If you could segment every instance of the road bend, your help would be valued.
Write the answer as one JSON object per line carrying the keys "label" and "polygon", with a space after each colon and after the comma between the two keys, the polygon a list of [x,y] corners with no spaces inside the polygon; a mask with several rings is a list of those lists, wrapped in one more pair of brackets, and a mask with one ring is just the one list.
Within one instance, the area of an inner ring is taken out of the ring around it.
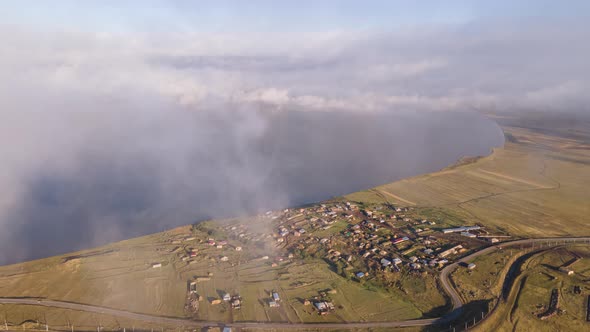
{"label": "road bend", "polygon": [[462,258],[444,268],[441,272],[439,277],[443,288],[451,300],[452,306],[451,313],[438,318],[380,322],[353,322],[331,323],[299,323],[277,322],[236,322],[230,323],[215,321],[197,321],[188,319],[145,314],[86,304],[38,298],[0,298],[0,304],[7,304],[30,305],[74,310],[120,317],[143,322],[190,327],[224,326],[238,328],[267,328],[294,329],[317,328],[334,328],[345,329],[366,328],[423,326],[443,324],[457,317],[460,313],[463,303],[457,291],[452,285],[449,278],[450,274],[461,264],[472,260],[479,256],[490,253],[500,248],[523,246],[540,243],[549,247],[572,243],[590,243],[590,237],[563,237],[561,238],[548,238],[526,239],[500,243],[487,247]]}

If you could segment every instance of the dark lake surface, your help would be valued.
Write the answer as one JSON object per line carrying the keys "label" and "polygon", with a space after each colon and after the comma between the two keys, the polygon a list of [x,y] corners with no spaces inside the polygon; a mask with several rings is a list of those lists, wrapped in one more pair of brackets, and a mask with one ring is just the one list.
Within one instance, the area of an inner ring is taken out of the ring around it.
{"label": "dark lake surface", "polygon": [[54,167],[47,163],[41,163],[22,176],[22,192],[17,205],[2,214],[10,222],[0,243],[0,263],[4,264],[78,250],[155,232],[205,219],[244,215],[266,210],[304,204],[318,201],[443,168],[465,156],[489,155],[492,147],[502,146],[504,139],[501,129],[492,121],[480,115],[471,113],[356,113],[284,111],[260,115],[254,118],[243,114],[224,116],[206,113],[191,115],[174,113],[139,123],[134,120],[117,118],[117,125],[111,125],[108,119],[103,120],[104,129],[93,126],[92,137],[69,149],[62,159],[68,160],[68,167]]}

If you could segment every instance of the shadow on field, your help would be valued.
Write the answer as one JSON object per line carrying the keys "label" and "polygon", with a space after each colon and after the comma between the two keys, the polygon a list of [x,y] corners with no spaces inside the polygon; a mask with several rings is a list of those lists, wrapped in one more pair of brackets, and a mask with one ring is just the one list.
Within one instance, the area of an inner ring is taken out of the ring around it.
{"label": "shadow on field", "polygon": [[[555,266],[544,263],[540,264],[540,265],[550,270],[557,271],[559,271],[559,268]],[[564,265],[566,265],[565,263]]]}
{"label": "shadow on field", "polygon": [[504,280],[502,291],[502,300],[506,301],[507,300],[514,283],[515,279],[520,275],[521,271],[522,264],[530,258],[538,253],[546,250],[545,248],[540,250],[536,250],[525,254],[516,259],[514,263],[510,267],[508,272]]}
{"label": "shadow on field", "polygon": [[424,312],[422,318],[434,318],[443,316],[445,313],[449,311],[450,307],[450,303],[447,303],[447,304],[436,307],[426,312]]}
{"label": "shadow on field", "polygon": [[440,331],[460,331],[464,330],[465,324],[472,326],[475,318],[476,321],[480,321],[483,313],[484,316],[490,309],[489,307],[492,300],[477,300],[468,303],[442,317],[434,323],[440,328]]}

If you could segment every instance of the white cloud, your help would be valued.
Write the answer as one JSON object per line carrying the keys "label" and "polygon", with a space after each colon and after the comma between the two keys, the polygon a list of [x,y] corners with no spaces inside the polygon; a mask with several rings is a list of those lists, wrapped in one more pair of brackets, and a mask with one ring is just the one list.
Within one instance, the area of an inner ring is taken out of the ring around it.
{"label": "white cloud", "polygon": [[[12,219],[42,222],[50,213],[43,204],[27,210],[28,203],[65,197],[98,202],[90,207],[73,201],[71,209],[52,216],[57,220],[84,216],[100,225],[121,219],[132,220],[127,227],[133,229],[135,221],[151,219],[161,223],[164,214],[185,222],[193,208],[213,215],[231,205],[237,212],[245,206],[266,206],[290,201],[288,193],[267,180],[278,170],[258,152],[247,149],[268,131],[268,118],[260,115],[260,109],[367,112],[537,109],[588,112],[590,79],[590,46],[586,41],[588,33],[587,24],[570,29],[569,25],[501,25],[492,23],[446,26],[390,32],[370,31],[314,33],[238,33],[97,34],[79,31],[36,31],[15,27],[0,26],[3,42],[0,46],[0,140],[3,152],[0,173],[0,225],[9,230],[0,234],[0,242],[7,243],[31,226],[10,224]],[[92,237],[81,236],[80,242],[111,236],[98,227]],[[216,149],[231,151],[223,158],[217,158]],[[78,190],[88,196],[72,195],[68,190]],[[97,195],[93,188],[99,187],[108,195]],[[306,162],[286,160],[280,166]],[[139,194],[131,198],[123,195],[130,190]],[[113,226],[114,233],[127,231]],[[37,211],[41,218],[27,211]]]}
{"label": "white cloud", "polygon": [[[149,35],[121,35],[55,31],[40,32],[5,27],[6,42],[0,45],[0,74],[0,87],[6,87],[2,103],[7,104],[20,101],[23,91],[46,98],[61,98],[65,95],[77,95],[82,101],[91,98],[113,98],[131,101],[141,97],[188,106],[209,105],[212,101],[235,100],[327,109],[384,110],[394,106],[442,110],[469,106],[474,103],[481,106],[481,99],[494,100],[494,107],[529,107],[581,105],[586,98],[580,86],[587,86],[589,78],[582,74],[589,72],[590,47],[582,43],[586,32],[578,26],[574,29],[533,24],[518,26],[509,25],[497,26],[490,22],[456,27],[450,26],[392,33],[371,31],[285,34],[274,32],[252,34],[240,33],[189,33]],[[571,40],[580,40],[580,44],[571,44]]]}

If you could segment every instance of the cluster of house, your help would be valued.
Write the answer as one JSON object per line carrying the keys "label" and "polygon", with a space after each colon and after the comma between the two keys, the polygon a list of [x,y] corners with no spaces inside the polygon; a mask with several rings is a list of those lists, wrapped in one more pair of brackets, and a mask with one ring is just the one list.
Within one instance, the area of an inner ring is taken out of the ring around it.
{"label": "cluster of house", "polygon": [[[357,257],[366,262],[365,266],[397,269],[401,263],[406,262],[411,269],[418,270],[424,266],[439,267],[449,262],[446,257],[464,251],[460,246],[449,247],[450,243],[443,238],[434,236],[431,227],[437,223],[423,219],[418,220],[407,214],[412,208],[394,208],[384,205],[375,205],[370,209],[348,202],[316,205],[304,208],[285,209],[281,211],[270,211],[256,218],[271,221],[276,230],[271,234],[260,231],[251,231],[252,225],[240,224],[227,225],[223,228],[232,238],[249,241],[265,241],[272,240],[292,254],[294,247],[303,250],[317,244],[333,250],[328,250],[327,258],[334,260],[344,259],[349,263]],[[483,235],[480,231],[481,226],[462,226],[462,227],[443,229],[442,234],[459,233],[465,237],[470,238]],[[314,236],[316,232],[329,229],[338,221],[349,225],[344,231],[335,233],[323,232],[324,236]],[[189,261],[198,254],[198,249],[190,248],[185,254],[177,247],[174,252],[180,251],[181,259]],[[208,238],[205,243],[211,247],[222,249],[227,246],[227,241]],[[195,241],[195,236],[177,240],[177,243]],[[221,255],[216,258],[222,262],[229,261],[229,256]],[[338,242],[346,242],[344,248],[338,248]],[[272,265],[276,266],[281,260],[274,259]],[[497,242],[497,238],[488,238],[491,243]],[[241,251],[241,246],[235,246],[235,251]],[[344,256],[341,252],[348,252]]]}
{"label": "cluster of house", "polygon": [[[176,254],[179,259],[187,264],[195,263],[198,256],[201,253],[204,258],[208,254],[212,254],[218,261],[225,262],[229,261],[229,257],[222,254],[224,253],[223,249],[226,249],[238,251],[242,251],[242,246],[229,245],[228,241],[224,239],[218,240],[214,238],[210,237],[204,239],[200,239],[196,237],[191,236],[189,237],[185,237],[181,240],[177,239],[170,241],[174,244],[181,244],[180,246],[176,246],[169,250],[170,253]],[[161,267],[161,263],[155,263],[151,266],[154,268]]]}
{"label": "cluster of house", "polygon": [[[430,235],[426,236],[403,234],[401,229],[397,228],[393,230],[399,234],[379,233],[374,233],[374,223],[364,221],[352,226],[347,230],[343,231],[344,238],[347,242],[347,247],[351,249],[350,255],[346,255],[346,261],[350,262],[356,257],[363,262],[366,267],[373,270],[388,270],[399,271],[401,266],[405,264],[412,270],[421,270],[425,265],[432,268],[441,267],[448,263],[448,257],[464,251],[463,245],[455,245],[447,249],[442,249],[451,244],[444,240]],[[358,271],[355,277],[360,278],[366,277],[367,271]]]}
{"label": "cluster of house", "polygon": [[[279,243],[285,243],[284,248],[317,251],[324,247],[325,259],[336,261],[342,260],[348,265],[352,265],[359,268],[355,274],[358,279],[366,278],[370,271],[388,270],[399,271],[402,266],[406,266],[411,270],[422,270],[426,268],[440,268],[449,263],[449,258],[467,251],[463,244],[457,244],[456,240],[437,235],[430,227],[436,225],[436,222],[423,219],[415,219],[408,215],[409,208],[395,208],[393,212],[389,207],[375,205],[372,209],[362,208],[350,203],[325,204],[303,209],[286,209],[279,215],[274,215],[275,219],[279,219],[277,230],[273,235]],[[487,234],[478,226],[463,226],[441,230],[443,234],[458,233],[468,238]],[[330,228],[332,224],[342,220],[348,225],[344,230],[321,237],[315,236],[316,231]],[[300,239],[286,241],[291,237]],[[493,237],[489,242],[498,242]],[[314,246],[320,244],[320,248]],[[301,236],[307,233],[306,237]]]}
{"label": "cluster of house", "polygon": [[325,315],[335,310],[334,304],[332,302],[326,301],[315,301],[313,304],[316,309],[320,315]]}
{"label": "cluster of house", "polygon": [[[324,259],[342,264],[350,270],[357,279],[362,279],[381,271],[399,271],[403,268],[414,271],[420,271],[441,268],[451,259],[467,250],[464,246],[472,247],[469,238],[487,235],[479,226],[464,226],[440,230],[442,234],[431,229],[437,222],[415,217],[409,208],[393,208],[387,205],[373,205],[369,208],[351,203],[330,203],[301,208],[270,211],[257,218],[266,222],[267,227],[256,227],[251,224],[237,223],[222,226],[228,239],[240,241],[245,244],[260,241],[280,247],[286,254],[282,256],[271,257],[259,252],[255,259],[268,260],[271,266],[276,266],[282,262],[294,257],[296,250],[324,255]],[[227,240],[221,240],[208,236],[197,238],[193,236],[175,238],[172,243],[179,244],[169,251],[176,254],[184,261],[193,262],[193,258],[219,249],[242,250],[241,246],[230,245]],[[321,315],[334,310],[334,305],[325,297],[306,302],[314,306]],[[221,299],[215,299],[210,303],[218,304],[225,300],[237,309],[241,307],[241,296],[225,294]],[[189,288],[190,306],[194,305],[196,293],[196,283],[203,280],[195,280],[190,283]],[[276,291],[272,291],[268,303],[269,307],[279,307],[281,299]],[[218,251],[215,260],[224,262],[229,261],[228,250]],[[327,231],[338,222],[338,231]],[[269,221],[274,232],[268,232]],[[161,263],[155,263],[152,267],[160,267]],[[458,237],[452,233],[463,235]]]}
{"label": "cluster of house", "polygon": [[342,218],[350,219],[354,216],[347,212],[358,211],[358,206],[349,203],[345,204],[337,204],[329,206],[325,204],[307,208],[293,209],[284,209],[282,216],[273,216],[280,219],[277,233],[273,235],[278,243],[283,243],[285,239],[289,234],[298,237],[308,232],[305,227],[312,231],[321,229],[325,230],[331,228],[331,226]]}
{"label": "cluster of house", "polygon": [[329,299],[328,294],[335,294],[338,292],[334,289],[330,289],[328,290],[324,290],[319,292],[320,296],[315,296],[311,299],[303,299],[303,305],[306,306],[313,304],[313,306],[317,311],[319,315],[325,315],[335,310],[335,307],[332,301]]}
{"label": "cluster of house", "polygon": [[[257,230],[253,227],[244,222],[242,223],[230,225],[225,226],[225,230],[228,235],[229,236],[243,242],[250,242],[252,243],[263,242],[271,238],[271,235],[266,232],[264,228]],[[273,216],[273,220],[277,218],[277,216]],[[267,218],[269,216],[264,216]]]}
{"label": "cluster of house", "polygon": [[209,304],[216,305],[220,304],[225,301],[229,303],[233,309],[241,309],[242,299],[239,295],[233,295],[233,296],[228,293],[225,293],[222,297],[221,299],[211,299]]}
{"label": "cluster of house", "polygon": [[[366,252],[360,256],[366,259],[366,266],[375,270],[385,270],[400,271],[400,266],[405,265],[411,270],[420,270],[427,266],[431,268],[440,268],[450,262],[446,257],[450,255],[459,253],[463,248],[460,244],[449,249],[436,253],[434,249],[428,248],[422,249],[417,252],[412,252],[415,254],[409,257],[396,254],[392,254],[391,251],[384,250],[377,252],[376,250],[374,255],[367,255],[367,253],[371,253],[372,251]],[[354,275],[359,279],[367,276],[369,272],[363,271],[359,271]],[[433,240],[422,240],[422,243],[426,242],[433,243]]]}
{"label": "cluster of house", "polygon": [[[298,209],[285,209],[282,216],[274,216],[280,218],[277,232],[273,235],[279,243],[283,243],[286,237],[290,235],[297,237],[309,232],[313,232],[319,230],[329,230],[337,221],[343,221],[347,223],[354,223],[366,218],[371,218],[377,223],[385,223],[385,214],[378,211],[372,211],[364,209],[360,209],[357,205],[348,203],[328,204],[323,204],[316,206]],[[397,208],[398,211],[407,211],[407,209]],[[321,238],[322,244],[329,240]]]}

